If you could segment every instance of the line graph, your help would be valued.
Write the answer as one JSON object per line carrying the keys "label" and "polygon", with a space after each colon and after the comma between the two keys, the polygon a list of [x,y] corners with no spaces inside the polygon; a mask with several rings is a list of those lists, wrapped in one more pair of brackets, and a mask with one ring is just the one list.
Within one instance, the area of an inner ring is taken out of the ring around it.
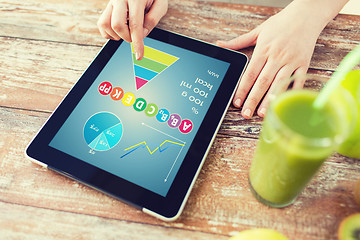
{"label": "line graph", "polygon": [[[143,141],[137,144],[123,150],[126,151],[130,150],[132,151],[128,152],[120,157],[121,158],[122,158],[139,149],[140,148],[146,148],[151,155],[158,151],[160,152],[160,153],[165,151],[167,149],[172,146],[181,146],[181,147],[185,146],[185,144],[172,141],[168,140],[164,140],[160,145],[152,144],[150,145],[153,145],[158,146],[153,150],[152,151],[146,141]],[[171,143],[170,144],[163,148],[161,147],[167,143]]]}
{"label": "line graph", "polygon": [[181,163],[179,160],[183,158],[181,154],[186,147],[187,143],[161,130],[147,124],[142,123],[137,127],[137,131],[141,133],[141,137],[137,135],[132,138],[128,138],[127,144],[121,151],[119,158],[123,161],[127,161],[131,164],[139,166],[146,166],[146,170],[152,172],[157,171],[159,174],[155,177],[163,176],[163,182],[166,183],[169,179],[173,179],[174,175],[172,173],[176,172]]}

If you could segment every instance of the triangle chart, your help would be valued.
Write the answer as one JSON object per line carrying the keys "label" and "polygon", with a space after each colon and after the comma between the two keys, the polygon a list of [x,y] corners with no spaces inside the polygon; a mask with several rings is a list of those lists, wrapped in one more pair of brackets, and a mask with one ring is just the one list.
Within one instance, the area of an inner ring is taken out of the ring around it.
{"label": "triangle chart", "polygon": [[143,79],[135,76],[136,89],[138,90],[147,83],[150,81],[148,81]]}
{"label": "triangle chart", "polygon": [[132,43],[131,42],[132,56],[134,66],[135,82],[136,90],[138,90],[147,84],[162,72],[178,60],[179,58],[174,56],[158,50],[144,45],[144,56],[141,60],[137,61],[135,55]]}

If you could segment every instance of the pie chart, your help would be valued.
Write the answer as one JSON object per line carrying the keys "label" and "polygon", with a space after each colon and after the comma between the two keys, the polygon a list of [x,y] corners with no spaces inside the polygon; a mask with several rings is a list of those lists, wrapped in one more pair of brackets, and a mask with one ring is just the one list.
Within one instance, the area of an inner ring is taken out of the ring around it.
{"label": "pie chart", "polygon": [[123,133],[123,126],[121,121],[115,114],[108,112],[100,112],[91,116],[86,122],[84,128],[84,137],[87,144],[91,149],[99,151],[106,151],[112,148],[118,144],[122,137]]}

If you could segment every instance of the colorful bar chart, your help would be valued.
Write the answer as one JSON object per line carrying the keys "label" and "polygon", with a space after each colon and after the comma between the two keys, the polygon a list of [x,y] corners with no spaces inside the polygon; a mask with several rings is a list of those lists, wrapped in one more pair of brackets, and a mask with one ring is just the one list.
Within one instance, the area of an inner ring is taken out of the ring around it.
{"label": "colorful bar chart", "polygon": [[140,61],[136,60],[134,49],[131,43],[132,56],[134,67],[135,78],[136,90],[138,90],[148,83],[166,69],[178,60],[179,58],[161,51],[155,49],[144,45],[144,56]]}

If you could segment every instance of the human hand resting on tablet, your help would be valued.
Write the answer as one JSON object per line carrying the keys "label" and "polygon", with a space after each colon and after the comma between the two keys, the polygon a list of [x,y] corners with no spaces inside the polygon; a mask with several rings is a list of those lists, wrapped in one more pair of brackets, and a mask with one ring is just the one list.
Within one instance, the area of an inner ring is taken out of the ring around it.
{"label": "human hand resting on tablet", "polygon": [[[236,50],[256,45],[254,49],[252,57],[235,94],[233,101],[234,106],[238,108],[242,107],[242,116],[247,119],[251,118],[258,106],[257,114],[261,117],[263,117],[269,104],[269,96],[277,87],[281,83],[288,80],[293,75],[303,75],[307,72],[317,39],[324,28],[338,13],[348,0],[331,1],[325,0],[295,0],[280,12],[273,16],[251,31],[247,33],[229,41],[217,41],[219,46]],[[304,82],[304,78],[297,78],[294,83],[294,88],[302,88]]]}
{"label": "human hand resting on tablet", "polygon": [[132,42],[137,60],[143,59],[144,47],[143,40],[158,23],[162,17],[166,14],[168,6],[168,0],[110,0],[99,19],[97,24],[102,36],[108,39],[118,40],[122,39],[128,42]]}

